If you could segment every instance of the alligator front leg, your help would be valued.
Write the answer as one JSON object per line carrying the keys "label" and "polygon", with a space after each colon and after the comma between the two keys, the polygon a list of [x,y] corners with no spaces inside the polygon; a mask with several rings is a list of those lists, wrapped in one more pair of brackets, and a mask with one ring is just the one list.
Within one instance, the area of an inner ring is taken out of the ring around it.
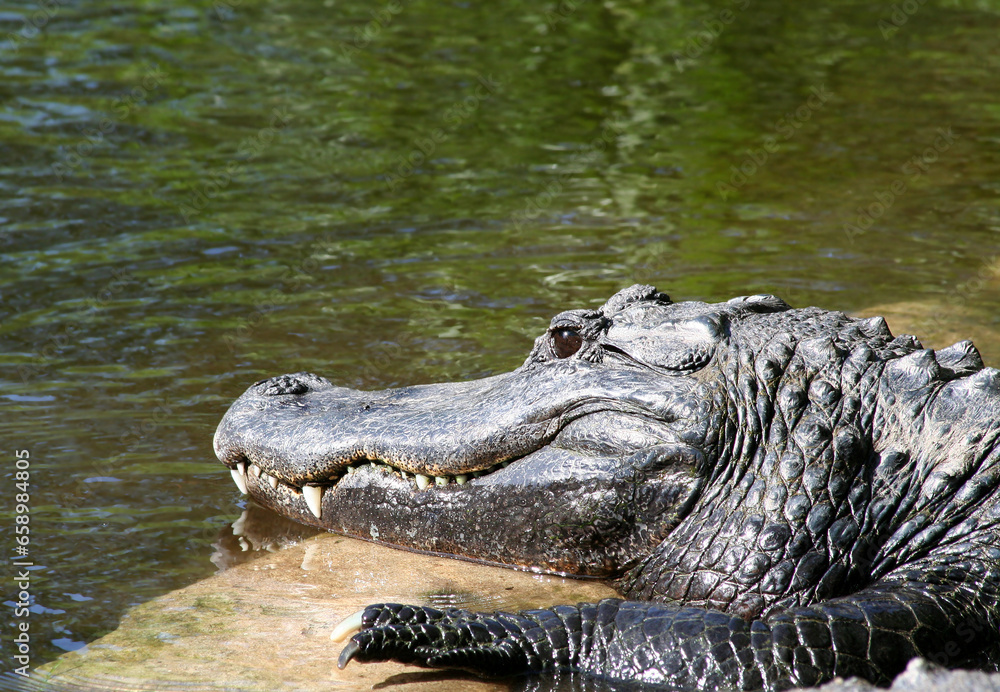
{"label": "alligator front leg", "polygon": [[561,670],[579,671],[610,678],[651,682],[696,679],[709,685],[742,678],[740,668],[753,668],[752,653],[743,645],[744,660],[738,659],[739,649],[727,648],[710,657],[703,654],[709,644],[731,640],[735,631],[743,631],[741,645],[750,643],[749,626],[743,620],[718,612],[612,599],[597,603],[509,613],[485,614],[456,609],[442,611],[435,608],[389,604],[368,606],[362,617],[362,631],[354,635],[341,654],[338,664],[342,668],[351,660],[372,661],[392,659],[434,668],[460,669],[491,677]]}
{"label": "alligator front leg", "polygon": [[[431,667],[467,670],[491,677],[560,670],[581,672],[600,677],[688,688],[758,690],[817,685],[836,676],[859,676],[879,685],[889,683],[912,657],[922,655],[954,667],[997,649],[995,614],[983,601],[984,587],[997,577],[975,569],[957,578],[955,571],[927,580],[928,573],[902,572],[872,588],[811,606],[788,609],[751,622],[718,611],[611,599],[599,603],[490,615],[462,611],[391,605],[370,606],[362,617],[362,631],[354,635],[340,657],[341,668],[353,658],[365,661],[394,659]],[[996,607],[996,591],[988,587],[993,611]]]}

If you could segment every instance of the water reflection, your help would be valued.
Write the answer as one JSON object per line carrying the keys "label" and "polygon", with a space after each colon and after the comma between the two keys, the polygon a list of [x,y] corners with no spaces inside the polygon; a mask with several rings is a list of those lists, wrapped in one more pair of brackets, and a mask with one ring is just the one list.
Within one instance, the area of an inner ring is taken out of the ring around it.
{"label": "water reflection", "polygon": [[236,521],[222,529],[213,545],[215,549],[210,560],[221,571],[246,563],[257,557],[261,551],[274,552],[299,543],[306,538],[323,532],[319,529],[299,524],[251,502]]}

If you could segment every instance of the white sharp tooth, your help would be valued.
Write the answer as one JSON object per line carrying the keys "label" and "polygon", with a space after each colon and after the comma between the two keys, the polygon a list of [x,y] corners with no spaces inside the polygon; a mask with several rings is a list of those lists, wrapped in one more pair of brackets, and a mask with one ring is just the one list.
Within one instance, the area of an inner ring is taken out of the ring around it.
{"label": "white sharp tooth", "polygon": [[275,476],[268,474],[264,474],[268,483],[272,489],[276,489],[278,485],[278,480]]}
{"label": "white sharp tooth", "polygon": [[447,476],[442,477],[434,477],[435,484],[441,486],[448,485],[449,481]]}
{"label": "white sharp tooth", "polygon": [[[248,492],[246,483],[244,475],[239,470],[235,469],[231,469],[231,474],[234,481],[238,487],[242,494],[246,495]],[[242,462],[238,465],[242,467]]]}
{"label": "white sharp tooth", "polygon": [[415,474],[415,478],[416,484],[419,490],[423,490],[429,486],[431,481],[429,477],[423,474]]}
{"label": "white sharp tooth", "polygon": [[460,474],[455,476],[456,483],[460,485],[464,485],[468,480],[468,475],[464,474]]}
{"label": "white sharp tooth", "polygon": [[322,501],[324,489],[322,486],[308,485],[301,488],[307,505],[311,512],[317,519],[321,519],[322,507]]}
{"label": "white sharp tooth", "polygon": [[262,471],[260,467],[252,463],[249,468],[250,473],[255,477],[258,478],[261,476]]}

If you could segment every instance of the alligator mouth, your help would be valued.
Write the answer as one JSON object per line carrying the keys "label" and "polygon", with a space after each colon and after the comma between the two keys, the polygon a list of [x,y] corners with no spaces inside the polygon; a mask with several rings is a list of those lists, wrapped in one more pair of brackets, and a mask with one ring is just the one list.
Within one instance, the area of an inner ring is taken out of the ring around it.
{"label": "alligator mouth", "polygon": [[275,494],[299,496],[316,519],[323,519],[323,499],[326,493],[341,485],[342,481],[358,474],[380,478],[384,481],[418,492],[434,487],[438,488],[450,486],[454,489],[468,484],[476,485],[477,479],[492,475],[514,464],[517,460],[505,460],[485,469],[450,475],[433,475],[411,472],[379,460],[362,458],[348,464],[340,473],[325,480],[299,485],[285,481],[245,458],[229,468],[233,479],[241,493],[253,496],[249,484],[253,478],[256,491],[267,485]]}

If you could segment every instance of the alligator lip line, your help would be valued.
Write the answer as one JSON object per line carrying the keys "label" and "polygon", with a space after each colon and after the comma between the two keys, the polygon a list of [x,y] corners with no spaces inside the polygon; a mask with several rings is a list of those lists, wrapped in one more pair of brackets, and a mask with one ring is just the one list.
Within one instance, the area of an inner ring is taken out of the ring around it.
{"label": "alligator lip line", "polygon": [[496,472],[508,466],[517,460],[511,459],[499,462],[486,469],[462,474],[435,476],[409,472],[382,461],[362,458],[345,467],[342,474],[331,478],[325,483],[308,482],[300,487],[283,481],[263,470],[259,465],[245,460],[237,462],[235,468],[229,468],[233,479],[242,494],[249,495],[247,480],[248,474],[269,484],[273,490],[277,490],[279,484],[295,493],[302,495],[310,512],[318,519],[322,519],[322,502],[325,491],[336,486],[340,479],[347,475],[353,474],[367,466],[384,469],[396,475],[403,480],[412,480],[416,490],[421,491],[431,486],[464,485],[470,480]]}

